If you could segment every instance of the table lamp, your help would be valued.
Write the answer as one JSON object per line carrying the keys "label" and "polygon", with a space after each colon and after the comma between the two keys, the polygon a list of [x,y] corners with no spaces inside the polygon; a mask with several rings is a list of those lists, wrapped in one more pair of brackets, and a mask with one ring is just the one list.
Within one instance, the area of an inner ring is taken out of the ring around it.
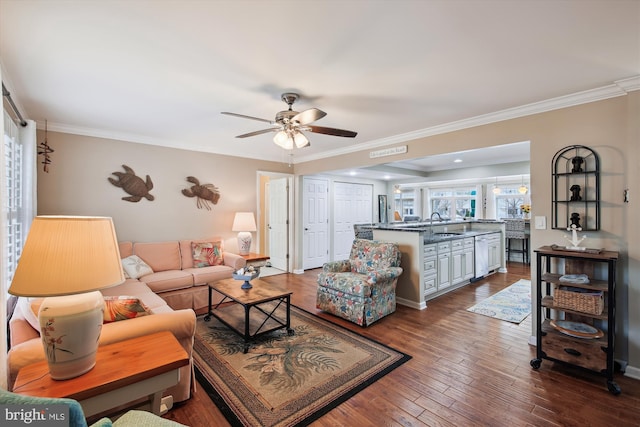
{"label": "table lamp", "polygon": [[257,230],[253,212],[236,212],[232,227],[232,231],[237,231],[239,236],[237,236],[239,255],[249,255],[252,241],[251,231],[252,232]]}
{"label": "table lamp", "polygon": [[33,221],[8,293],[24,297],[45,297],[40,306],[38,316],[42,341],[51,377],[57,380],[77,377],[91,370],[95,365],[97,348],[103,321],[104,299],[99,290],[122,283],[124,279],[117,238],[111,217],[37,216]]}

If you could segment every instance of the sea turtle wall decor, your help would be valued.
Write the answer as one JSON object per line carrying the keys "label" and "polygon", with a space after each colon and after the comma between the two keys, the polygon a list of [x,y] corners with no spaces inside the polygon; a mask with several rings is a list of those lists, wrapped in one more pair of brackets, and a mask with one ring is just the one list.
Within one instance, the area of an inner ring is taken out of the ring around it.
{"label": "sea turtle wall decor", "polygon": [[211,209],[209,202],[211,202],[216,205],[220,197],[219,188],[212,184],[200,184],[199,180],[193,176],[189,176],[185,179],[193,185],[188,189],[183,189],[181,194],[191,198],[196,197],[197,208],[200,209],[203,207],[210,211]]}
{"label": "sea turtle wall decor", "polygon": [[149,193],[153,188],[153,184],[149,175],[146,175],[146,181],[135,175],[135,171],[126,165],[122,165],[125,171],[124,173],[116,171],[111,174],[115,175],[118,179],[116,179],[109,177],[108,179],[110,183],[117,187],[120,187],[127,193],[131,195],[128,197],[122,197],[122,200],[133,202],[138,202],[144,197],[150,201],[154,201],[154,196]]}

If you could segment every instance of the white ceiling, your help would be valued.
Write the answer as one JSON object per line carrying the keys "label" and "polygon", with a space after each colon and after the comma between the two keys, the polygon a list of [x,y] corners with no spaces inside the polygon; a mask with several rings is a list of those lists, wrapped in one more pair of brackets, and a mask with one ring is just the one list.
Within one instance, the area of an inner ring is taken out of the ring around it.
{"label": "white ceiling", "polygon": [[[30,1],[0,0],[0,61],[3,79],[23,115],[53,130],[260,159],[289,162],[289,156],[272,143],[272,133],[239,140],[234,136],[270,127],[264,123],[219,114],[224,110],[271,120],[286,105],[279,99],[282,92],[295,91],[303,96],[294,109],[318,108],[328,113],[317,125],[358,131],[356,139],[310,134],[311,147],[293,151],[293,163],[384,145],[447,126],[573,94],[616,87],[616,82],[640,76],[640,1],[526,0],[436,0],[248,1],[36,0]],[[467,153],[466,167],[472,164],[473,153]]]}

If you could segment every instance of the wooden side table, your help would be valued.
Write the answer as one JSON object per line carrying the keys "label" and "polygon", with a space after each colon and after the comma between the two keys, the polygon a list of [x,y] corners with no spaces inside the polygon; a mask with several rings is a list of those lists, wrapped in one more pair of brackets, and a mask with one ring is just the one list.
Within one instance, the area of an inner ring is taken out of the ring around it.
{"label": "wooden side table", "polygon": [[47,362],[43,361],[28,365],[20,369],[12,392],[23,395],[45,397],[63,397],[77,400],[81,405],[86,418],[148,396],[151,412],[159,415],[163,390],[177,384],[179,380],[179,368],[189,364],[189,356],[170,331],[164,331],[103,346],[98,348],[95,368],[78,377],[66,380],[55,380],[50,377]]}
{"label": "wooden side table", "polygon": [[251,265],[255,267],[261,267],[266,265],[266,261],[270,259],[270,257],[269,256],[256,253],[250,253],[246,255],[241,255],[246,261],[246,265],[249,266]]}

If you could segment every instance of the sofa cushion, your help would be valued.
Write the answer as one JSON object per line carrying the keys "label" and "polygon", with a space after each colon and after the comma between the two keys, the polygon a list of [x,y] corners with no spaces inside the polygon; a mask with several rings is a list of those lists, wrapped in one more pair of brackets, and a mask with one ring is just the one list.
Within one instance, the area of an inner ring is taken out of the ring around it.
{"label": "sofa cushion", "polygon": [[152,268],[154,272],[161,272],[169,270],[181,270],[181,259],[179,243],[175,241],[172,242],[144,243],[134,243],[133,248],[133,252],[148,264]]}
{"label": "sofa cushion", "polygon": [[118,243],[120,255],[121,258],[125,258],[129,256],[133,255],[133,243],[129,241],[125,242],[120,242]]}
{"label": "sofa cushion", "polygon": [[103,321],[106,323],[134,318],[151,314],[148,308],[144,306],[144,305],[139,298],[132,296],[104,296],[104,312]]}
{"label": "sofa cushion", "polygon": [[183,270],[185,272],[192,274],[193,276],[194,285],[198,286],[224,279],[231,278],[233,271],[231,267],[223,265],[216,265],[218,266],[213,266],[197,268],[196,267]]}
{"label": "sofa cushion", "polygon": [[192,242],[192,250],[194,267],[203,267],[220,265],[224,265],[223,252],[223,248],[222,241],[216,241],[212,242]]}
{"label": "sofa cushion", "polygon": [[188,272],[181,270],[169,270],[165,271],[155,272],[151,274],[140,277],[140,280],[147,284],[148,287],[154,292],[159,293],[171,290],[181,289],[193,286],[193,276]]}
{"label": "sofa cushion", "polygon": [[[223,239],[220,237],[212,237],[210,238],[193,240],[195,239],[181,240],[179,243],[181,258],[182,264],[181,262],[182,269],[185,269],[194,267],[193,252],[192,243],[197,243],[220,242],[223,244]],[[223,245],[221,250],[224,251]]]}
{"label": "sofa cushion", "polygon": [[126,278],[136,279],[144,275],[153,273],[152,268],[144,262],[141,258],[136,255],[132,255],[128,257],[121,260],[123,269],[126,274],[125,277]]}
{"label": "sofa cushion", "polygon": [[138,280],[128,279],[123,283],[100,291],[105,297],[127,295],[138,297],[144,305],[154,314],[161,312],[165,312],[165,308],[168,308],[166,302],[149,288],[147,284]]}

